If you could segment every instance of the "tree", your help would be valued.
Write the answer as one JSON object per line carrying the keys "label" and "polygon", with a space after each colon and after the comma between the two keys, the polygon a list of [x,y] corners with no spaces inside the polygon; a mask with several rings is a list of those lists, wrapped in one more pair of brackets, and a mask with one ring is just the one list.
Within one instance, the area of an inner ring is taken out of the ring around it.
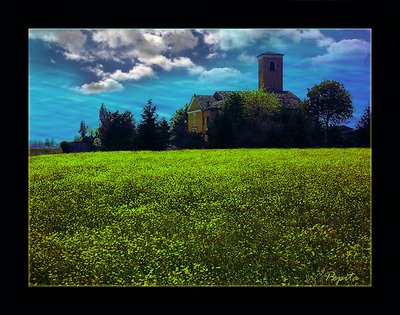
{"label": "tree", "polygon": [[86,133],[89,131],[90,127],[83,121],[80,122],[80,127],[78,131],[78,132],[81,136],[82,140],[86,138]]}
{"label": "tree", "polygon": [[70,142],[63,140],[65,141],[61,141],[60,146],[62,150],[63,153],[70,153]]}
{"label": "tree", "polygon": [[333,125],[346,122],[352,117],[353,111],[353,106],[351,96],[342,83],[332,80],[325,80],[309,89],[307,93],[307,107],[309,111],[323,126],[325,130],[325,137],[324,139],[326,145],[327,143],[328,128]]}
{"label": "tree", "polygon": [[227,114],[222,110],[217,113],[217,115],[213,120],[208,127],[207,133],[208,135],[208,141],[211,147],[216,148],[231,148],[236,147],[236,140],[234,136],[233,124],[228,114]]}
{"label": "tree", "polygon": [[44,144],[45,148],[50,148],[51,147],[51,143],[49,138],[46,138]]}
{"label": "tree", "polygon": [[214,147],[253,147],[278,146],[280,131],[282,127],[279,121],[279,111],[282,106],[275,95],[262,91],[245,91],[232,93],[225,101],[220,111],[217,116],[211,124],[208,131],[210,145]]}
{"label": "tree", "polygon": [[225,148],[231,148],[238,147],[238,140],[244,128],[245,122],[243,112],[244,112],[243,99],[239,93],[235,92],[230,95],[224,102],[221,109],[210,125],[208,130],[208,134],[210,145],[214,147]]}
{"label": "tree", "polygon": [[198,148],[202,148],[206,147],[206,143],[204,139],[201,134],[193,132],[188,132],[188,116],[187,112],[188,108],[188,103],[184,107],[177,109],[170,119],[170,142],[178,148],[182,149],[186,148],[191,149]]}
{"label": "tree", "polygon": [[303,103],[300,103],[300,105],[298,108],[294,108],[282,107],[279,113],[278,119],[282,126],[280,137],[280,146],[285,147],[309,147],[315,144],[313,137],[314,128],[314,124],[311,118],[308,114],[304,107]]}
{"label": "tree", "polygon": [[90,150],[91,150],[95,141],[98,137],[98,129],[93,129],[83,121],[80,122],[80,127],[78,131],[80,135],[79,137],[75,138],[75,141],[82,142],[87,144]]}
{"label": "tree", "polygon": [[109,111],[102,103],[99,114],[100,124],[97,133],[101,144],[101,148],[108,151],[115,150],[130,150],[134,148],[134,144],[136,132],[135,125],[135,121],[130,111],[126,111],[123,113],[119,113],[119,111],[113,112]]}
{"label": "tree", "polygon": [[189,135],[188,130],[188,113],[187,115],[188,104],[187,104],[182,108],[180,108],[175,111],[170,120],[170,124],[171,130],[170,129],[171,136],[170,136],[172,144],[179,148],[183,148],[184,146],[185,140],[188,136]]}
{"label": "tree", "polygon": [[368,104],[364,111],[362,116],[356,126],[355,134],[356,136],[356,141],[358,145],[368,147],[370,146],[370,135],[371,112],[370,105]]}
{"label": "tree", "polygon": [[143,108],[141,116],[142,120],[138,127],[138,137],[137,142],[139,149],[146,150],[161,150],[161,142],[160,135],[158,131],[158,127],[157,120],[158,116],[156,112],[156,106],[152,104],[152,100],[150,98],[147,104]]}
{"label": "tree", "polygon": [[277,147],[281,146],[282,123],[279,115],[282,105],[275,94],[260,90],[258,91],[248,91],[240,92],[241,97],[243,98],[244,116],[246,126],[246,130],[249,130],[240,142],[240,146],[261,147]]}
{"label": "tree", "polygon": [[168,145],[169,144],[170,132],[170,127],[166,119],[165,120],[164,116],[158,124],[158,130],[160,141],[160,147],[161,149],[165,149]]}

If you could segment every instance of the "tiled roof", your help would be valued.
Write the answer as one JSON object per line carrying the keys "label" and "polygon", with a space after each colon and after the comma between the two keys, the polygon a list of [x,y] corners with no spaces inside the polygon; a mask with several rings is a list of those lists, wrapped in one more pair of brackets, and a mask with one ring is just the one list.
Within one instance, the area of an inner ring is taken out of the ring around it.
{"label": "tiled roof", "polygon": [[278,98],[282,105],[289,108],[299,108],[301,102],[299,98],[291,92],[289,91],[283,91],[279,93],[274,93]]}
{"label": "tiled roof", "polygon": [[215,99],[213,95],[195,95],[195,97],[198,103],[201,110],[203,111],[208,109],[217,108],[219,107],[220,100]]}
{"label": "tiled roof", "polygon": [[226,99],[229,95],[233,93],[235,91],[217,91],[212,95],[194,95],[198,103],[200,108],[202,111],[210,109],[217,109],[221,107],[222,101]]}
{"label": "tiled roof", "polygon": [[217,91],[214,93],[214,97],[218,100],[222,100],[227,98],[233,93],[237,91]]}

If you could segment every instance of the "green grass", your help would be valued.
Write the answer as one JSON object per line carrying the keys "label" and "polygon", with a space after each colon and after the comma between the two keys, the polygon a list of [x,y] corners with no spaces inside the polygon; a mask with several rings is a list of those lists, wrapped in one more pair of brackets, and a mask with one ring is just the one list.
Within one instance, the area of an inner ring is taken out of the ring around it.
{"label": "green grass", "polygon": [[236,149],[232,150],[193,150],[150,152],[104,152],[31,156],[29,166],[29,285],[185,285],[371,285],[371,149]]}

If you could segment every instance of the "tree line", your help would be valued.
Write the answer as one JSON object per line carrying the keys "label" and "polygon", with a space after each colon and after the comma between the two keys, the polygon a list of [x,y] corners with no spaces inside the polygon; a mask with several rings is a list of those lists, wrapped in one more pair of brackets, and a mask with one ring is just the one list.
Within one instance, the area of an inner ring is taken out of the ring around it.
{"label": "tree line", "polygon": [[59,143],[54,140],[54,138],[50,138],[46,137],[45,140],[36,139],[30,140],[30,144],[29,142],[30,148],[55,148],[59,147]]}
{"label": "tree line", "polygon": [[277,95],[261,91],[249,91],[233,93],[225,102],[210,126],[208,131],[209,145],[217,148],[252,147],[348,147],[361,146],[366,147],[370,146],[370,105],[366,107],[362,116],[355,129],[350,128],[340,124],[346,123],[353,115],[354,110],[351,96],[341,82],[326,80],[308,90],[305,99],[297,106],[291,106],[279,101]]}
{"label": "tree line", "polygon": [[[338,125],[348,121],[352,116],[354,110],[350,94],[340,82],[326,80],[309,89],[306,98],[296,107],[286,105],[279,101],[275,94],[262,91],[254,91],[234,92],[224,101],[214,120],[210,124],[206,133],[202,135],[198,133],[188,131],[188,104],[176,110],[169,122],[164,118],[159,119],[156,106],[149,100],[142,110],[140,122],[138,126],[130,110],[122,113],[118,111],[112,112],[102,104],[99,111],[99,124],[98,128],[93,129],[81,120],[79,134],[73,141],[86,144],[89,150],[113,151],[118,150],[164,150],[168,148],[175,148],[179,149],[192,148],[284,147],[331,147],[370,146],[370,105],[366,107],[363,115],[354,130],[350,128]],[[64,152],[69,152],[71,143],[63,140],[60,144]]]}
{"label": "tree line", "polygon": [[[75,137],[74,142],[84,143],[89,151],[98,150],[106,151],[127,150],[162,150],[166,149],[169,143],[170,131],[170,127],[167,121],[164,117],[159,120],[156,111],[156,107],[149,98],[147,105],[142,108],[141,121],[138,126],[130,110],[120,113],[118,110],[113,112],[108,109],[102,104],[99,111],[99,119],[100,123],[98,128],[93,129],[82,120],[78,131],[79,136]],[[63,151],[67,153],[71,151],[71,143],[67,141],[62,141],[60,145]]]}

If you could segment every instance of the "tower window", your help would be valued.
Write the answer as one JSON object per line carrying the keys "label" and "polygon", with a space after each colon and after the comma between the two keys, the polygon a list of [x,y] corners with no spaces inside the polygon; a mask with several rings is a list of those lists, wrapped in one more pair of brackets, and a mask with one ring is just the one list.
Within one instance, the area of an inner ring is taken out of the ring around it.
{"label": "tower window", "polygon": [[270,71],[276,71],[276,65],[274,61],[271,61],[269,65]]}

